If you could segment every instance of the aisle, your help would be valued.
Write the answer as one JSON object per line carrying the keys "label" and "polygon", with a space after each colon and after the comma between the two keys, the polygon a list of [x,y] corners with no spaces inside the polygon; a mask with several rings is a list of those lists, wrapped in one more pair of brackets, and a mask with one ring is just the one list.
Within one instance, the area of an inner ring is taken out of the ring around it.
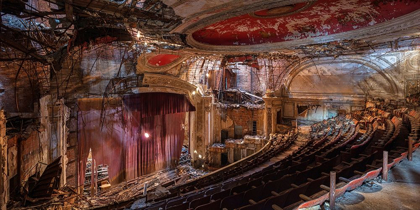
{"label": "aisle", "polygon": [[420,206],[419,202],[420,196],[420,149],[413,153],[413,161],[410,162],[406,159],[389,171],[389,181],[381,183],[373,180],[372,185],[365,184],[353,191],[347,193],[342,197],[337,200],[337,209],[362,210],[366,209],[383,210],[406,209],[419,210]]}

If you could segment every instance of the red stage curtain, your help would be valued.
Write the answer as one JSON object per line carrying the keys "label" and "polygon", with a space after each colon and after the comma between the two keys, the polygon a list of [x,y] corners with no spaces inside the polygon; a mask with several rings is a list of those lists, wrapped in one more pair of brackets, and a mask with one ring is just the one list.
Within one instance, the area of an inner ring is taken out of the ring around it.
{"label": "red stage curtain", "polygon": [[[125,180],[129,180],[145,174],[170,167],[174,167],[179,159],[184,138],[184,133],[183,126],[186,112],[195,110],[184,95],[164,93],[145,93],[123,97],[123,103],[119,100],[115,100],[110,103],[107,102],[104,110],[102,110],[102,99],[85,99],[79,100],[78,128],[79,150],[79,185],[83,184],[89,148],[92,148],[93,157],[96,161],[97,165],[106,163],[109,167],[109,174],[111,182],[115,184]],[[145,138],[145,132],[150,134],[150,138]],[[101,119],[101,111],[103,111],[105,117]],[[101,120],[105,122],[101,128]]]}
{"label": "red stage curtain", "polygon": [[[127,176],[128,179],[134,178],[138,176],[150,173],[154,171],[176,166],[177,162],[180,157],[184,136],[184,131],[182,127],[185,117],[185,113],[178,113],[174,114],[160,115],[143,118],[129,118],[136,122],[130,123],[129,122],[131,130],[126,133],[126,143],[130,145],[129,149],[130,153],[126,153],[126,159],[131,161],[126,162]],[[132,116],[138,116],[139,112],[133,112]],[[138,122],[137,121],[141,122],[139,126],[132,126]],[[146,138],[144,133],[148,133],[150,137]]]}
{"label": "red stage curtain", "polygon": [[89,149],[92,149],[92,156],[98,165],[105,164],[109,166],[109,172],[110,181],[114,184],[124,181],[124,159],[122,158],[124,153],[124,133],[125,133],[121,118],[122,118],[122,114],[121,99],[113,99],[107,102],[104,120],[103,126],[101,129],[101,115],[102,99],[80,99],[78,102],[79,109],[78,114],[78,118],[79,162],[79,185],[84,184],[84,179],[86,167],[86,163],[89,153]]}
{"label": "red stage curtain", "polygon": [[175,94],[169,93],[141,93],[143,94],[128,95],[123,98],[124,105],[131,111],[140,111],[140,118],[150,117],[151,116],[171,114],[184,112],[195,111],[195,109],[184,95]]}
{"label": "red stage curtain", "polygon": [[[184,131],[183,126],[185,118],[185,112],[195,111],[194,107],[191,105],[184,95],[165,93],[146,93],[144,94],[131,95],[124,97],[124,120],[127,125],[128,130],[125,137],[126,143],[130,145],[129,153],[126,154],[126,159],[131,161],[126,161],[127,177],[129,179],[163,169],[176,166],[180,157],[184,136]],[[144,133],[148,133],[150,137],[146,138]]]}

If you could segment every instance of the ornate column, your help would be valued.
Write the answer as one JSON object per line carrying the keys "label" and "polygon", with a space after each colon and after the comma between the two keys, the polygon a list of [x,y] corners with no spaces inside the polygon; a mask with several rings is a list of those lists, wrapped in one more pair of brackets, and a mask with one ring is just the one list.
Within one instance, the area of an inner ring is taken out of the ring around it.
{"label": "ornate column", "polygon": [[274,114],[273,101],[276,99],[272,97],[267,97],[267,94],[263,99],[265,103],[264,118],[264,135],[269,136],[269,134],[270,134],[276,131],[275,112]]}
{"label": "ornate column", "polygon": [[9,188],[8,183],[8,179],[7,172],[8,174],[7,161],[7,147],[6,126],[6,119],[4,115],[4,110],[0,110],[0,210],[6,210],[6,206],[8,201],[9,196],[8,194]]}
{"label": "ornate column", "polygon": [[[203,96],[198,100],[196,107],[195,119],[196,125],[194,125],[196,129],[196,138],[194,144],[192,156],[195,167],[201,167],[204,163],[206,156],[206,148],[210,145],[211,141],[212,130],[213,130],[211,110],[212,102],[213,98],[210,96]],[[193,139],[190,140],[193,141]]]}
{"label": "ornate column", "polygon": [[205,124],[205,117],[204,104],[202,98],[198,99],[196,104],[195,119],[195,123],[193,126],[195,129],[195,140],[194,138],[190,141],[192,141],[192,149],[193,151],[192,156],[194,167],[199,168],[204,163],[204,159],[203,158],[205,154],[205,134],[204,130],[206,125]]}

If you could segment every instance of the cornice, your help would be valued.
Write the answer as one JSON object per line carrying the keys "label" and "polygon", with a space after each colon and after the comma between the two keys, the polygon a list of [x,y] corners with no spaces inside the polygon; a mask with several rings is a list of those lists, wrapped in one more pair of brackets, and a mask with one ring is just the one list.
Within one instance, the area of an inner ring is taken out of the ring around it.
{"label": "cornice", "polygon": [[143,85],[148,85],[149,87],[148,88],[144,88],[142,89],[143,91],[148,90],[152,92],[157,92],[156,89],[163,90],[173,89],[173,91],[185,93],[190,100],[194,104],[196,104],[198,100],[202,99],[201,98],[200,94],[196,94],[195,92],[197,92],[197,87],[185,81],[180,79],[177,77],[159,74],[145,73],[144,76],[143,81]]}

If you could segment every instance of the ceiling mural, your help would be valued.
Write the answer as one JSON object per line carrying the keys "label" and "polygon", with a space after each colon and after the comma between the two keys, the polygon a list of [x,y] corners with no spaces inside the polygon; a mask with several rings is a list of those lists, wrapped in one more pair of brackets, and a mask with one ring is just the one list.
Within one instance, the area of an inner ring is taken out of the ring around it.
{"label": "ceiling mural", "polygon": [[385,22],[412,12],[420,8],[420,1],[414,1],[362,0],[319,0],[293,4],[257,11],[238,16],[214,23],[199,30],[195,31],[192,35],[193,39],[200,43],[218,46],[234,46],[253,45],[297,40],[331,35],[363,28]]}
{"label": "ceiling mural", "polygon": [[145,53],[141,55],[137,58],[137,62],[136,71],[138,74],[142,74],[146,72],[157,73],[163,73],[171,75],[178,75],[181,67],[184,62],[189,56],[187,53],[177,53],[176,55],[174,51],[166,50],[161,50],[160,52],[150,53]]}
{"label": "ceiling mural", "polygon": [[149,57],[148,64],[149,64],[153,66],[164,66],[173,62],[179,58],[180,58],[180,55],[172,54],[161,54],[154,56],[150,58]]}

